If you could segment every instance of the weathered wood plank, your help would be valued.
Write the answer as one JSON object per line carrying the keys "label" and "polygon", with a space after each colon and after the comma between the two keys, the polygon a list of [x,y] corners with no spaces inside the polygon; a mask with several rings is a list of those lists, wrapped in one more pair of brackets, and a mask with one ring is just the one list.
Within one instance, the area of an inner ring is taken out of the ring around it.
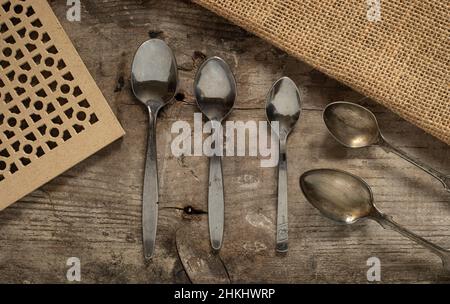
{"label": "weathered wood plank", "polygon": [[[125,138],[100,152],[9,208],[0,214],[0,282],[66,282],[66,259],[75,255],[82,260],[82,282],[189,282],[189,277],[202,278],[202,271],[186,274],[183,264],[188,257],[187,250],[177,251],[177,245],[195,243],[193,252],[204,249],[207,202],[208,164],[206,157],[175,158],[170,152],[170,144],[175,135],[170,133],[172,122],[186,119],[192,126],[195,107],[191,89],[195,70],[205,56],[220,55],[229,62],[237,77],[239,93],[237,106],[229,120],[264,120],[264,98],[273,81],[283,75],[291,76],[299,86],[304,98],[304,109],[300,123],[290,138],[288,151],[289,165],[290,251],[285,257],[275,254],[276,168],[260,168],[259,159],[250,157],[226,157],[223,162],[226,200],[226,230],[224,247],[220,255],[232,282],[366,282],[367,259],[375,255],[382,261],[382,282],[449,282],[450,276],[442,272],[437,258],[393,232],[384,230],[374,223],[360,223],[352,227],[339,226],[323,218],[304,199],[298,185],[298,177],[306,170],[322,167],[340,168],[360,175],[372,186],[380,209],[394,216],[398,222],[445,247],[450,247],[450,195],[443,192],[439,183],[401,159],[376,148],[356,150],[345,149],[332,140],[321,120],[321,110],[327,103],[338,100],[358,101],[374,111],[387,138],[406,151],[439,169],[450,171],[450,148],[370,100],[361,100],[362,96],[213,14],[189,2],[172,0],[156,1],[109,0],[105,1],[83,1],[82,22],[73,24],[65,20],[65,2],[51,1],[52,6],[99,86],[127,132]],[[161,205],[156,256],[150,263],[143,260],[141,238],[141,196],[147,131],[145,111],[132,96],[129,83],[130,68],[135,49],[150,36],[164,38],[174,50],[180,67],[180,99],[164,110],[158,124],[158,147]],[[185,234],[176,232],[187,227],[197,227]]]}

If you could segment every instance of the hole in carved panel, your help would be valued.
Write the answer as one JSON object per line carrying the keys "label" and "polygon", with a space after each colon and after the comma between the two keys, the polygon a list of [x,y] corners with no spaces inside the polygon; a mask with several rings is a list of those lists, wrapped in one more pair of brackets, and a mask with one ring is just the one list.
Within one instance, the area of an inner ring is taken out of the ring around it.
{"label": "hole in carved panel", "polygon": [[25,93],[27,91],[23,88],[21,87],[18,87],[14,88],[14,89],[19,96]]}
{"label": "hole in carved panel", "polygon": [[30,53],[37,49],[36,45],[29,43],[28,42],[25,46]]}
{"label": "hole in carved panel", "polygon": [[60,116],[56,116],[56,117],[52,119],[52,122],[55,124],[62,125],[63,123],[63,121]]}
{"label": "hole in carved panel", "polygon": [[18,170],[18,168],[13,162],[10,166],[10,173],[13,174],[17,172]]}
{"label": "hole in carved panel", "polygon": [[21,74],[21,76],[20,74],[18,78],[19,82],[21,82],[23,84],[27,82],[28,80],[28,79],[27,75],[23,74]]}
{"label": "hole in carved panel", "polygon": [[30,83],[32,87],[34,87],[39,84],[39,82],[36,76],[33,76]]}
{"label": "hole in carved panel", "polygon": [[31,6],[27,8],[26,16],[29,17],[30,17],[35,14],[35,11],[34,10]]}
{"label": "hole in carved panel", "polygon": [[50,135],[55,138],[57,138],[59,136],[60,132],[57,128],[52,128],[50,131]]}
{"label": "hole in carved panel", "polygon": [[19,24],[21,21],[21,19],[16,17],[11,17],[10,19],[11,23],[15,26]]}
{"label": "hole in carved panel", "polygon": [[57,100],[59,102],[60,106],[62,106],[68,103],[68,100],[66,98],[62,97],[58,97]]}
{"label": "hole in carved panel", "polygon": [[32,146],[28,144],[27,146],[26,144],[23,148],[23,151],[27,154],[32,154],[33,152],[33,148]]}
{"label": "hole in carved panel", "polygon": [[11,2],[7,1],[9,2],[4,3],[2,6],[2,7],[5,12],[9,12],[9,11],[11,7]]}
{"label": "hole in carved panel", "polygon": [[91,125],[93,125],[99,121],[99,120],[95,113],[93,113],[92,115],[91,113],[90,119],[89,121]]}
{"label": "hole in carved panel", "polygon": [[20,148],[21,145],[19,141],[14,142],[12,145],[11,145],[16,152],[18,152]]}
{"label": "hole in carved panel", "polygon": [[83,100],[78,103],[80,107],[86,108],[90,108],[90,106],[89,102],[85,99]]}
{"label": "hole in carved panel", "polygon": [[62,85],[60,89],[63,94],[68,94],[70,91],[70,86],[66,84]]}
{"label": "hole in carved panel", "polygon": [[12,101],[13,100],[12,96],[8,93],[6,93],[4,99],[5,103],[8,103]]}
{"label": "hole in carved panel", "polygon": [[38,28],[42,27],[42,24],[40,20],[38,19],[37,19],[31,23],[33,26]]}
{"label": "hole in carved panel", "polygon": [[38,91],[37,90],[36,94],[38,97],[42,97],[43,98],[47,97],[47,95],[44,89],[42,89]]}
{"label": "hole in carved panel", "polygon": [[24,108],[29,108],[31,101],[31,99],[29,98],[25,98],[27,99],[22,100],[22,104],[26,107]]}
{"label": "hole in carved panel", "polygon": [[5,23],[2,23],[0,26],[0,33],[4,33],[8,31],[9,29]]}
{"label": "hole in carved panel", "polygon": [[21,120],[20,124],[20,128],[22,131],[26,130],[29,126],[26,120],[22,119],[24,120]]}
{"label": "hole in carved panel", "polygon": [[15,6],[14,9],[15,13],[17,14],[21,14],[23,11],[23,6],[19,4]]}
{"label": "hole in carved panel", "polygon": [[79,121],[83,121],[86,120],[87,116],[85,112],[81,111],[77,113],[77,118]]}
{"label": "hole in carved panel", "polygon": [[64,69],[66,66],[65,62],[61,59],[61,60],[58,61],[58,66],[56,67],[60,70]]}
{"label": "hole in carved panel", "polygon": [[30,31],[29,37],[33,40],[37,40],[39,37],[39,33],[36,31],[32,31],[31,33]]}
{"label": "hole in carved panel", "polygon": [[69,109],[68,109],[64,112],[67,117],[67,118],[71,119],[73,116],[73,112],[75,111],[71,108]]}
{"label": "hole in carved panel", "polygon": [[80,96],[82,93],[81,89],[77,86],[74,88],[73,96],[76,97]]}
{"label": "hole in carved panel", "polygon": [[4,149],[0,151],[0,156],[7,158],[11,156],[10,155],[9,152],[5,149]]}
{"label": "hole in carved panel", "polygon": [[13,81],[15,76],[15,72],[13,71],[12,71],[7,74],[6,75],[11,82]]}
{"label": "hole in carved panel", "polygon": [[23,166],[26,166],[30,164],[31,162],[32,161],[28,158],[23,157],[21,158],[20,159],[20,160]]}
{"label": "hole in carved panel", "polygon": [[27,63],[25,63],[20,66],[22,70],[29,71],[31,70],[31,65],[30,67],[29,63],[25,62]]}
{"label": "hole in carved panel", "polygon": [[46,79],[47,79],[52,76],[52,75],[51,71],[46,70],[42,70],[44,71],[41,71],[42,76]]}
{"label": "hole in carved panel", "polygon": [[3,49],[3,53],[5,57],[10,57],[12,54],[12,49],[8,47],[7,47]]}
{"label": "hole in carved panel", "polygon": [[34,113],[30,115],[30,117],[33,121],[35,123],[41,120],[42,118],[40,115],[36,114],[35,115]]}
{"label": "hole in carved panel", "polygon": [[33,142],[37,140],[36,135],[35,137],[34,133],[30,133],[25,136],[27,140],[32,141],[33,141]]}
{"label": "hole in carved panel", "polygon": [[49,88],[53,91],[51,92],[55,92],[57,88],[58,83],[56,82],[58,81],[54,81],[50,83],[49,86]]}
{"label": "hole in carved panel", "polygon": [[5,69],[10,66],[10,63],[9,62],[4,60],[0,60],[0,65],[2,69]]}
{"label": "hole in carved panel", "polygon": [[15,44],[16,42],[16,41],[13,36],[10,36],[6,38],[5,41],[6,42],[9,44]]}
{"label": "hole in carved panel", "polygon": [[49,103],[47,106],[46,112],[49,114],[53,113],[56,109],[55,108],[52,103]]}
{"label": "hole in carved panel", "polygon": [[40,64],[40,63],[42,59],[42,55],[39,54],[35,56],[34,55],[33,60],[34,60],[36,64]]}
{"label": "hole in carved panel", "polygon": [[57,54],[58,52],[57,48],[55,46],[51,46],[51,47],[47,49],[47,52],[51,54]]}
{"label": "hole in carved panel", "polygon": [[69,72],[64,75],[63,76],[64,79],[68,81],[70,81],[74,80],[74,78],[70,72]]}
{"label": "hole in carved panel", "polygon": [[8,125],[11,127],[15,127],[17,123],[17,119],[13,117],[12,117],[8,119]]}
{"label": "hole in carved panel", "polygon": [[51,40],[50,36],[46,33],[44,33],[41,40],[43,43],[46,43],[50,41]]}
{"label": "hole in carved panel", "polygon": [[40,100],[36,101],[33,105],[35,109],[39,111],[43,109],[44,105],[43,105],[42,101],[38,101]]}
{"label": "hole in carved panel", "polygon": [[47,141],[46,143],[47,145],[50,149],[51,150],[55,149],[57,147],[57,143],[53,141]]}
{"label": "hole in carved panel", "polygon": [[38,130],[43,137],[46,133],[47,126],[45,125],[41,125],[43,126],[38,127]]}
{"label": "hole in carved panel", "polygon": [[8,138],[6,139],[10,139],[15,136],[15,133],[14,132],[9,130],[5,130],[4,133],[4,135]]}
{"label": "hole in carved panel", "polygon": [[22,59],[24,56],[23,52],[19,49],[19,50],[16,51],[15,59],[18,60]]}
{"label": "hole in carved panel", "polygon": [[14,106],[10,108],[9,111],[14,114],[20,114],[20,110],[18,106]]}
{"label": "hole in carved panel", "polygon": [[45,153],[42,147],[38,147],[36,150],[36,156],[39,158],[43,156],[44,154],[45,156]]}
{"label": "hole in carved panel", "polygon": [[26,33],[26,28],[24,27],[20,29],[17,31],[17,32],[21,38],[24,38]]}
{"label": "hole in carved panel", "polygon": [[71,137],[72,139],[72,137],[69,131],[67,130],[66,129],[63,133],[63,140],[66,141],[70,139]]}
{"label": "hole in carved panel", "polygon": [[73,128],[77,133],[81,133],[84,129],[85,128],[81,125],[75,124],[74,126],[73,124]]}
{"label": "hole in carved panel", "polygon": [[54,65],[54,59],[50,57],[46,58],[45,62],[46,66],[51,67]]}

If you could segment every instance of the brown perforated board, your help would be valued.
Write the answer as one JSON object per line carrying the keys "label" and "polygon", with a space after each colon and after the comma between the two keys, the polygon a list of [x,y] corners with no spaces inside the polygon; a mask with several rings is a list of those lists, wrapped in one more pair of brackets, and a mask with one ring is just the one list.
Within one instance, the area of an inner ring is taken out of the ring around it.
{"label": "brown perforated board", "polygon": [[48,4],[46,0],[0,0],[0,211],[8,206],[125,134],[107,103]]}

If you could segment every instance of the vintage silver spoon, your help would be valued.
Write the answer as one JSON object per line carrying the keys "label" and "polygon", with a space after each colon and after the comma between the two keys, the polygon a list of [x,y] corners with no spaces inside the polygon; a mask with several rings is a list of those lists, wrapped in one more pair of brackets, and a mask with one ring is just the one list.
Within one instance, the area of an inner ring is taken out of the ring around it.
{"label": "vintage silver spoon", "polygon": [[450,251],[443,249],[443,248],[428,241],[397,224],[390,216],[384,214],[377,209],[374,204],[372,191],[366,182],[360,178],[344,171],[329,169],[319,169],[306,172],[300,178],[300,186],[307,200],[325,216],[335,221],[346,224],[352,224],[361,219],[368,218],[377,222],[386,229],[388,228],[397,232],[428,249],[435,254],[440,257],[446,270],[450,271]]}
{"label": "vintage silver spoon", "polygon": [[[197,105],[202,112],[211,122],[214,129],[221,128],[221,123],[231,112],[235,102],[237,93],[235,78],[226,62],[222,59],[218,57],[211,57],[205,61],[199,69],[196,76],[194,84],[194,91]],[[214,155],[210,156],[209,173],[208,206],[208,216],[210,239],[213,250],[219,250],[223,242],[224,218],[224,195],[221,156],[214,153]],[[214,132],[214,141],[216,145],[223,142],[222,132]]]}
{"label": "vintage silver spoon", "polygon": [[[266,113],[267,119],[271,125],[274,132],[279,137],[279,146],[280,150],[278,168],[278,199],[276,248],[278,252],[286,252],[288,249],[288,208],[287,185],[287,139],[298,120],[300,116],[301,106],[300,95],[296,85],[289,77],[284,77],[276,81],[269,92],[266,102]],[[279,124],[275,127],[274,122]]]}
{"label": "vintage silver spoon", "polygon": [[143,191],[143,205],[142,216],[144,253],[145,259],[150,259],[154,254],[157,227],[158,211],[158,181],[157,160],[156,137],[156,121],[159,110],[172,100],[177,90],[178,78],[177,63],[172,51],[164,41],[157,39],[151,39],[141,45],[135,55],[132,67],[132,80],[131,78],[132,89],[135,95],[148,109],[149,118],[148,142]]}
{"label": "vintage silver spoon", "polygon": [[446,190],[450,192],[450,175],[446,175],[436,170],[425,164],[414,159],[399,149],[387,142],[381,133],[375,115],[366,108],[356,104],[348,102],[335,102],[328,105],[323,112],[323,119],[330,133],[338,142],[347,147],[352,148],[358,148],[372,146],[379,146],[388,152],[392,152],[414,165],[423,170],[441,182]]}

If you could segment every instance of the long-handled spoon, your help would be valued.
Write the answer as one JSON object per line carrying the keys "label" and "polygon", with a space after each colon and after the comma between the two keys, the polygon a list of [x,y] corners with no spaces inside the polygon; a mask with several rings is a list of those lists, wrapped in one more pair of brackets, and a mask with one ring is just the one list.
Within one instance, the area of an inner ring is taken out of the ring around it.
{"label": "long-handled spoon", "polygon": [[[199,69],[196,76],[194,84],[194,89],[197,105],[204,115],[209,119],[216,130],[221,127],[222,122],[231,112],[235,102],[237,93],[235,79],[229,67],[225,61],[218,57],[211,57],[205,61]],[[224,218],[224,195],[221,156],[215,153],[210,158],[209,170],[208,213],[209,229],[211,245],[214,250],[219,250],[223,242]],[[222,141],[219,137],[223,132],[216,132],[211,136],[214,136],[214,142],[216,146]]]}
{"label": "long-handled spoon", "polygon": [[[288,208],[287,185],[287,139],[298,120],[300,116],[301,106],[300,95],[296,85],[289,77],[283,77],[274,83],[267,97],[266,104],[266,116],[271,125],[274,132],[279,137],[279,146],[280,150],[278,168],[278,199],[276,248],[278,252],[286,252],[288,249]],[[278,122],[278,127],[274,127],[274,122]]]}
{"label": "long-handled spoon", "polygon": [[145,259],[150,259],[153,255],[155,247],[158,213],[158,181],[157,160],[156,137],[156,121],[159,110],[169,102],[174,96],[177,89],[178,79],[177,64],[174,56],[171,50],[164,41],[157,39],[151,39],[142,44],[135,55],[132,67],[132,89],[136,97],[147,107],[149,115],[149,121],[148,142],[143,192],[143,205],[142,216],[144,253]]}
{"label": "long-handled spoon", "polygon": [[372,191],[366,182],[360,178],[344,171],[329,169],[320,169],[306,172],[300,178],[300,186],[307,200],[325,216],[337,222],[348,224],[352,224],[361,219],[367,218],[378,222],[382,227],[394,230],[406,237],[428,249],[435,254],[440,257],[446,270],[450,271],[450,251],[446,250],[439,246],[428,241],[399,225],[389,216],[384,214],[377,209],[374,204]]}
{"label": "long-handled spoon", "polygon": [[323,117],[325,123],[330,133],[338,142],[347,147],[352,148],[358,148],[372,146],[381,146],[385,151],[392,152],[414,165],[423,170],[441,182],[446,190],[450,192],[450,175],[446,175],[436,170],[425,164],[414,159],[399,149],[387,142],[381,133],[375,115],[366,108],[356,104],[347,102],[335,102],[328,105],[324,110]]}

